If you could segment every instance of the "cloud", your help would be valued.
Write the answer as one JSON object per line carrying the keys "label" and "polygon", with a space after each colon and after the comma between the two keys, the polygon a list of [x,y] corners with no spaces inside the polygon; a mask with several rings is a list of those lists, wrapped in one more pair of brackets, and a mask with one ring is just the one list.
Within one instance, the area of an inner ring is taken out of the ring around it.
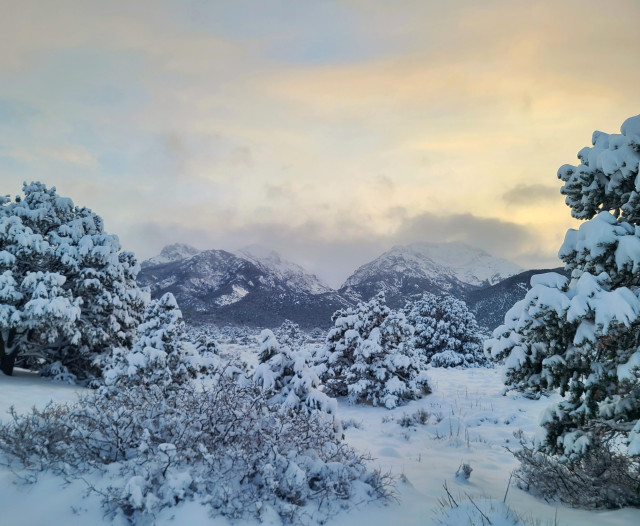
{"label": "cloud", "polygon": [[422,241],[445,242],[461,242],[484,249],[496,256],[505,257],[513,257],[536,242],[536,235],[530,227],[494,218],[486,218],[478,217],[468,213],[447,215],[440,216],[432,213],[424,213],[420,215],[405,219],[393,236],[399,242],[403,244]]}
{"label": "cloud", "polygon": [[547,202],[557,200],[560,193],[558,188],[541,184],[519,184],[505,192],[502,196],[503,200],[509,205],[516,206],[529,206]]}

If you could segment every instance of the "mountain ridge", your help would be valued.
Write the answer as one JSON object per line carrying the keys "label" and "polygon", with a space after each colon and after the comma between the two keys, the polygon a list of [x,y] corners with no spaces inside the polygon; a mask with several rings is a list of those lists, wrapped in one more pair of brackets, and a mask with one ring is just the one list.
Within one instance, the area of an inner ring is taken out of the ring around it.
{"label": "mountain ridge", "polygon": [[[330,326],[332,314],[337,310],[371,298],[381,290],[385,291],[388,304],[393,308],[402,308],[407,301],[427,292],[453,295],[468,302],[483,325],[485,321],[495,326],[497,318],[504,315],[503,306],[514,298],[516,302],[527,291],[521,280],[514,281],[513,289],[494,289],[504,296],[499,308],[478,291],[488,290],[519,274],[520,267],[506,260],[494,257],[483,250],[460,243],[415,243],[408,245],[397,245],[354,271],[339,289],[334,289],[299,265],[283,258],[277,252],[258,245],[251,245],[234,251],[214,250],[200,250],[185,244],[177,243],[163,248],[160,254],[143,262],[138,280],[140,285],[149,287],[154,298],[169,291],[175,295],[187,319],[229,324],[241,324],[275,327],[287,318],[307,328]],[[496,311],[485,315],[485,309]]]}

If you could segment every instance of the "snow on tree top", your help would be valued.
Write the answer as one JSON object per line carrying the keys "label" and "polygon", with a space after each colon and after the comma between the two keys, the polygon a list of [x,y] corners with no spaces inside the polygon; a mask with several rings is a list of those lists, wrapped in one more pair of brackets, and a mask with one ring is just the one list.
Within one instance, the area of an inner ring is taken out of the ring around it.
{"label": "snow on tree top", "polygon": [[636,115],[638,116],[631,117],[625,120],[621,127],[621,133],[629,139],[636,139],[636,144],[640,143],[640,115]]}

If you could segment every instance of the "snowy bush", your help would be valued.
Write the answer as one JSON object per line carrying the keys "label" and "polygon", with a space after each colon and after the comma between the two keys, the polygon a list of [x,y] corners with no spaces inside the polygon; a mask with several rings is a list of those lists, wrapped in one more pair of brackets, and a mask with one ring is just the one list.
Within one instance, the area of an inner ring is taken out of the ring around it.
{"label": "snowy bush", "polygon": [[433,294],[427,293],[418,300],[407,304],[404,310],[408,321],[414,328],[413,344],[425,364],[429,363],[435,367],[475,367],[487,363],[482,351],[482,341],[479,328],[474,316],[468,309],[464,302],[451,296],[438,297]]}
{"label": "snowy bush", "polygon": [[41,182],[23,186],[24,198],[0,197],[0,370],[10,375],[15,365],[36,369],[61,379],[88,381],[100,375],[99,357],[116,347],[131,346],[148,297],[136,286],[135,279],[139,269],[133,254],[122,251],[117,237],[104,232],[102,219],[89,209],[75,206],[70,199],[59,196],[53,188],[47,189]]}
{"label": "snowy bush", "polygon": [[309,335],[310,341],[315,342],[313,343],[322,342],[326,339],[326,331],[318,327],[316,327],[310,331]]}
{"label": "snowy bush", "polygon": [[560,462],[557,457],[525,443],[521,435],[521,449],[513,453],[521,464],[515,474],[520,488],[549,500],[558,500],[567,504],[587,508],[614,508],[640,505],[640,462],[637,458],[622,455],[610,447],[607,443],[597,442],[577,461],[572,463]]}
{"label": "snowy bush", "polygon": [[[546,389],[558,389],[565,399],[546,410],[542,418],[545,435],[539,446],[540,453],[553,456],[558,463],[579,471],[588,479],[593,474],[585,463],[594,451],[609,451],[620,465],[628,464],[624,456],[640,458],[640,306],[638,277],[640,273],[640,115],[624,122],[621,136],[594,132],[592,148],[584,148],[579,152],[580,166],[562,166],[557,175],[565,183],[561,190],[574,217],[587,220],[577,230],[569,229],[558,254],[571,274],[571,279],[552,273],[532,277],[532,290],[506,314],[504,324],[496,329],[492,338],[486,342],[485,352],[495,360],[504,360],[506,386],[536,395]],[[632,488],[634,474],[628,472],[626,478]]]}
{"label": "snowy bush", "polygon": [[256,340],[254,336],[251,332],[248,327],[226,326],[220,330],[220,335],[222,340],[228,343],[233,344],[250,345],[254,344]]}
{"label": "snowy bush", "polygon": [[187,339],[195,344],[201,356],[211,356],[219,354],[219,346],[218,342],[220,338],[219,332],[215,326],[203,324],[204,325],[185,325],[185,330],[187,337]]}
{"label": "snowy bush", "polygon": [[295,408],[309,413],[318,410],[335,416],[337,409],[337,401],[319,390],[319,379],[309,366],[309,356],[305,351],[295,350],[286,345],[281,346],[276,339],[272,331],[264,329],[260,337],[259,363],[253,375],[254,382],[264,390],[272,404],[278,404],[285,409]]}
{"label": "snowy bush", "polygon": [[51,405],[23,416],[13,415],[13,421],[0,426],[0,446],[16,468],[27,468],[35,475],[48,469],[69,479],[80,478],[101,496],[108,512],[126,515],[133,524],[148,521],[160,510],[193,499],[209,506],[213,515],[220,514],[232,518],[259,516],[262,510],[274,509],[286,523],[321,521],[340,508],[390,496],[389,477],[367,470],[364,458],[336,437],[330,417],[321,412],[278,411],[255,385],[242,386],[222,374],[216,383],[197,387],[188,383],[168,390],[160,384],[141,384],[134,390],[125,385],[106,396],[97,390],[73,405]]}
{"label": "snowy bush", "polygon": [[412,328],[407,324],[403,314],[391,311],[385,304],[384,293],[368,302],[359,304],[355,307],[338,311],[333,315],[334,327],[328,332],[326,346],[317,353],[316,366],[327,393],[331,396],[347,396],[350,403],[370,403],[392,408],[405,401],[417,398],[429,391],[426,375],[421,371],[411,342]]}

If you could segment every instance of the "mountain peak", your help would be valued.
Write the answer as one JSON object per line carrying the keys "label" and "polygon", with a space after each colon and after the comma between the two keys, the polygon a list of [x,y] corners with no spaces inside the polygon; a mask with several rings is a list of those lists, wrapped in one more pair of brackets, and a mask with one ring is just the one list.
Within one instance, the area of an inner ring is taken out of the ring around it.
{"label": "mountain peak", "polygon": [[192,246],[187,244],[181,243],[173,243],[175,244],[168,245],[163,248],[160,253],[161,256],[168,257],[179,255],[186,255],[191,256],[196,254],[201,251]]}
{"label": "mountain peak", "polygon": [[266,272],[274,275],[294,289],[302,290],[311,294],[320,294],[333,291],[333,289],[319,279],[316,275],[308,273],[302,266],[284,259],[276,252],[257,244],[253,244],[242,248],[237,251],[237,255],[249,260],[261,269]]}
{"label": "mountain peak", "polygon": [[462,295],[466,290],[492,285],[523,270],[517,265],[502,259],[494,257],[482,250],[460,242],[446,243],[431,243],[425,242],[395,246],[372,261],[360,267],[345,282],[341,289],[357,298],[366,299],[379,290],[385,290],[391,299],[390,303],[401,305],[409,296],[423,292],[446,293],[454,295]]}
{"label": "mountain peak", "polygon": [[407,252],[425,261],[428,260],[438,266],[443,267],[451,271],[452,275],[465,284],[476,287],[492,285],[506,278],[519,273],[524,270],[518,265],[502,258],[498,258],[479,248],[471,246],[462,242],[442,242],[438,243],[420,242],[402,246],[396,246],[384,254],[403,252]]}
{"label": "mountain peak", "polygon": [[182,243],[177,243],[168,245],[163,248],[158,256],[153,257],[143,262],[141,267],[146,267],[164,264],[189,258],[201,252],[201,251],[190,245]]}

